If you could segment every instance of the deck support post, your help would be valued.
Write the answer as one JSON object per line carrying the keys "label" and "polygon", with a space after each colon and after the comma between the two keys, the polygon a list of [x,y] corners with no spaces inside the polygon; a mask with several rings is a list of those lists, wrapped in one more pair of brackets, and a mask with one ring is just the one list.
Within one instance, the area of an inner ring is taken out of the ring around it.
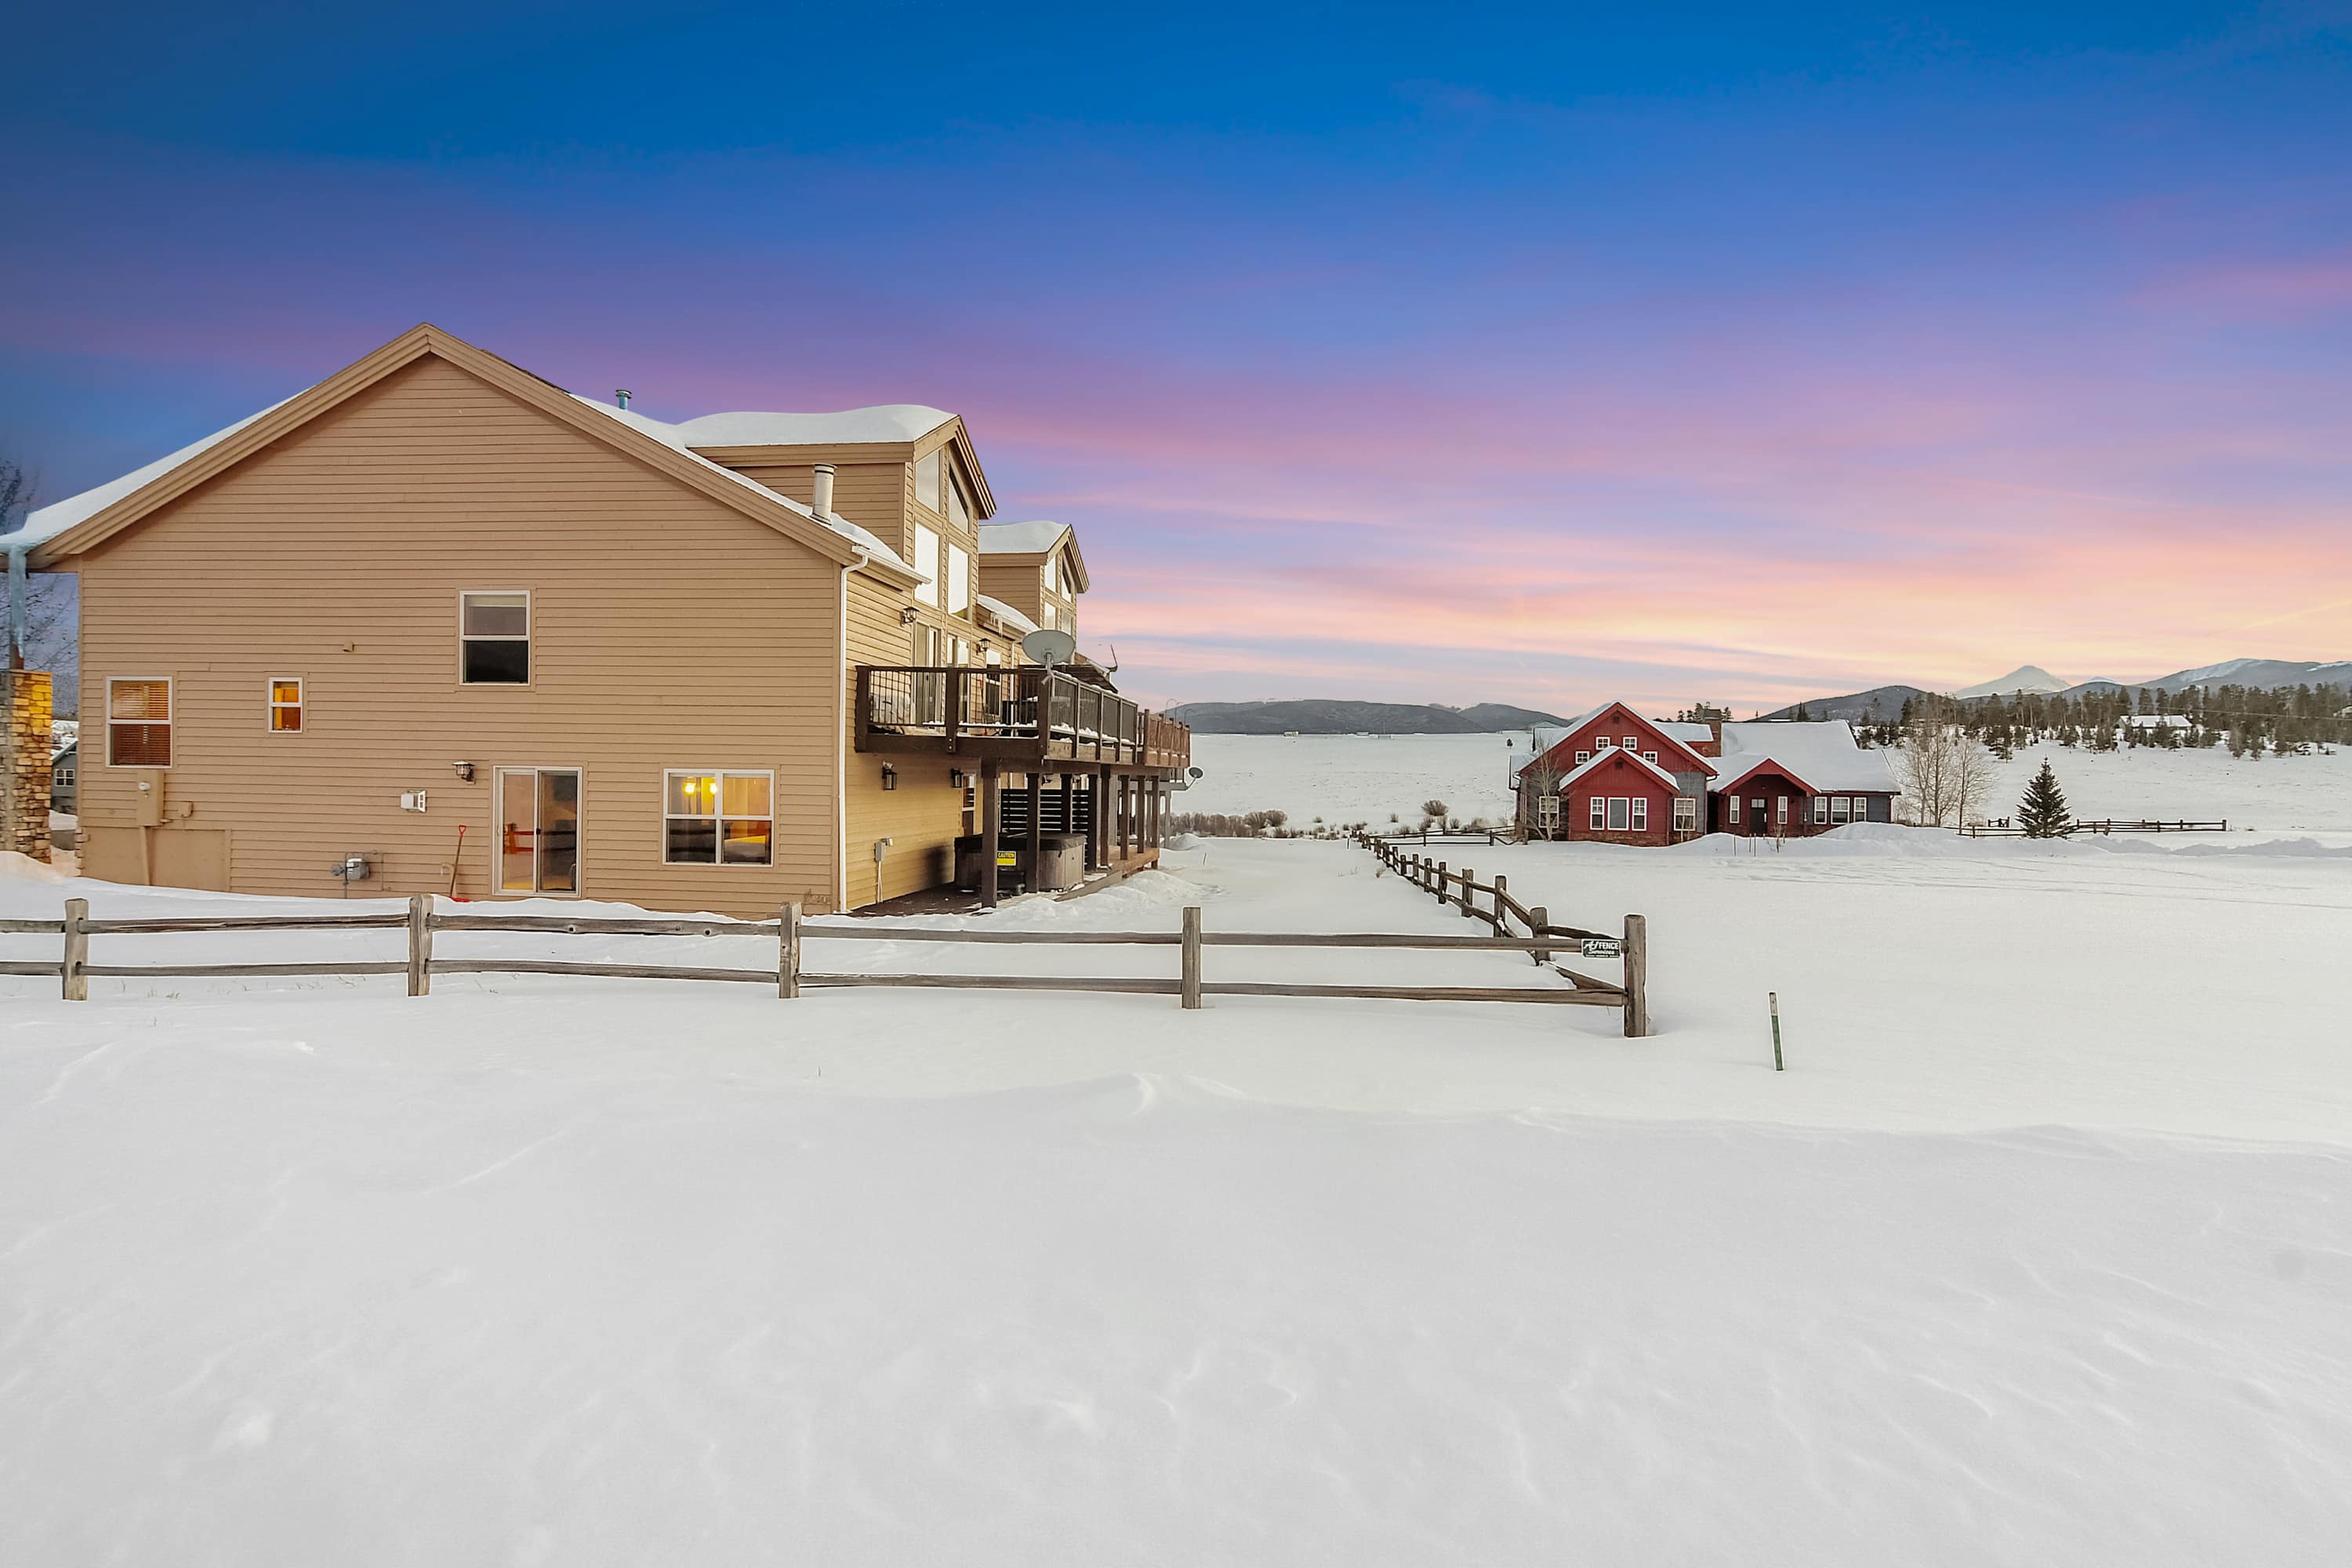
{"label": "deck support post", "polygon": [[997,907],[999,891],[997,853],[1001,826],[1001,813],[998,762],[991,756],[982,759],[980,775],[982,848],[980,879],[981,908],[990,910]]}
{"label": "deck support post", "polygon": [[1024,877],[1024,891],[1035,892],[1042,889],[1041,875],[1044,796],[1042,774],[1034,764],[1026,776],[1026,800],[1028,814],[1026,840],[1027,868]]}

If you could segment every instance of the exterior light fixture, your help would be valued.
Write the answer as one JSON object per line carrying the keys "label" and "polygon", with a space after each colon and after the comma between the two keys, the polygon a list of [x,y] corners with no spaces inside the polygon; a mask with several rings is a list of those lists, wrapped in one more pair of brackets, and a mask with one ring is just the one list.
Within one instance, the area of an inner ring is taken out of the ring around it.
{"label": "exterior light fixture", "polygon": [[453,771],[459,781],[465,783],[472,783],[476,773],[475,764],[468,761],[457,761],[451,763]]}
{"label": "exterior light fixture", "polygon": [[913,625],[919,620],[919,613],[912,605],[902,607],[901,614],[901,619],[902,625]]}
{"label": "exterior light fixture", "polygon": [[881,775],[882,788],[886,791],[894,791],[897,785],[897,773],[894,765],[887,763],[882,767]]}

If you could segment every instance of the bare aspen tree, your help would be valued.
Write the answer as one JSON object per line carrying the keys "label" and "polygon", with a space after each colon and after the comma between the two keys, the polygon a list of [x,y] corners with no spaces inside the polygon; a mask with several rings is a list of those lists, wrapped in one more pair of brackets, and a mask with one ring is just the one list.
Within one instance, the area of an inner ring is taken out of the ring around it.
{"label": "bare aspen tree", "polygon": [[1992,761],[1980,744],[1958,728],[1933,716],[1921,716],[1906,728],[1896,759],[1906,798],[1916,822],[1925,826],[1961,826],[1984,801],[1991,786]]}

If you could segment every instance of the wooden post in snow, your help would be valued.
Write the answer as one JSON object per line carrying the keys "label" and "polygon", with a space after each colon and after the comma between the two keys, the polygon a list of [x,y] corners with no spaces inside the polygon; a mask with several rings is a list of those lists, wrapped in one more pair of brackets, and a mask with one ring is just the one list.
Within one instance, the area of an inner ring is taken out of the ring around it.
{"label": "wooden post in snow", "polygon": [[1189,1011],[1202,1008],[1202,912],[1200,906],[1186,906],[1182,911],[1182,934],[1181,982],[1181,1007]]}
{"label": "wooden post in snow", "polygon": [[1626,1037],[1643,1037],[1650,1032],[1646,1003],[1646,924],[1644,916],[1634,914],[1624,917],[1622,946],[1626,998],[1624,1007],[1624,1034]]}
{"label": "wooden post in snow", "polygon": [[1472,918],[1475,912],[1473,906],[1475,901],[1475,871],[1465,866],[1463,876],[1463,891],[1460,908],[1461,916],[1465,920]]}
{"label": "wooden post in snow", "polygon": [[802,905],[797,901],[789,901],[782,907],[779,924],[780,954],[779,961],[779,994],[781,999],[795,999],[800,988]]}
{"label": "wooden post in snow", "polygon": [[1768,993],[1776,1073],[1784,1070],[1780,1026],[1778,1010],[1776,991]]}
{"label": "wooden post in snow", "polygon": [[89,905],[85,899],[68,900],[65,908],[61,967],[62,998],[67,1001],[86,1001],[88,997],[88,923]]}
{"label": "wooden post in snow", "polygon": [[1497,937],[1508,935],[1506,911],[1507,890],[1507,879],[1506,875],[1497,873],[1495,885],[1494,907],[1491,923]]}
{"label": "wooden post in snow", "polygon": [[410,897],[407,921],[407,994],[413,997],[428,995],[432,939],[431,934],[432,907],[430,894],[414,894]]}

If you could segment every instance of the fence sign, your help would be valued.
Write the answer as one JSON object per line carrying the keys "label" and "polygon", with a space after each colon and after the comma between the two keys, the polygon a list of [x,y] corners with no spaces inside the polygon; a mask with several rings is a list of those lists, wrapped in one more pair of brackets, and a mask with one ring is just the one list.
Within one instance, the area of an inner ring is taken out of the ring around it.
{"label": "fence sign", "polygon": [[1617,958],[1622,956],[1622,943],[1619,939],[1597,938],[1584,938],[1580,943],[1580,955],[1586,958]]}

